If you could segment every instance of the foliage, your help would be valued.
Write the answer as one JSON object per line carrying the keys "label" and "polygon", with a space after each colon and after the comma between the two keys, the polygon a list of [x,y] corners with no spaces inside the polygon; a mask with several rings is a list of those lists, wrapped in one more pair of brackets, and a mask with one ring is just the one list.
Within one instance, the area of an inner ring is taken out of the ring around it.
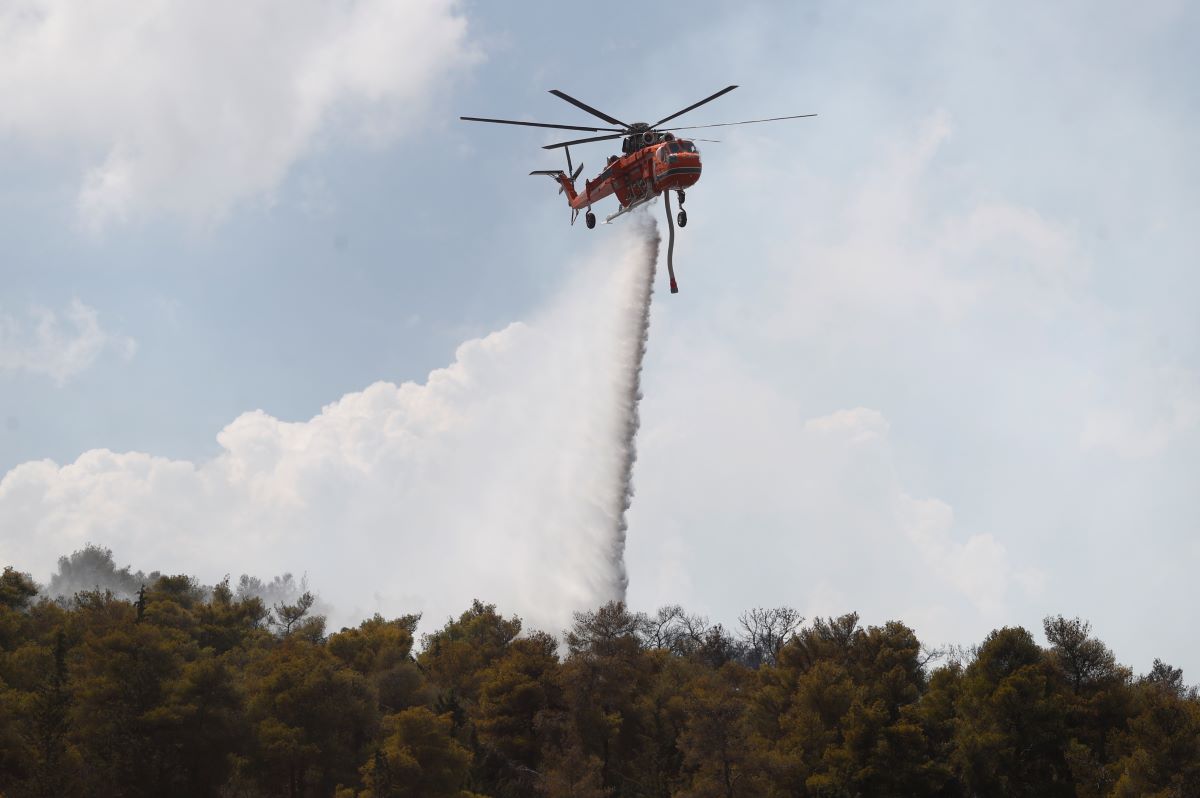
{"label": "foliage", "polygon": [[90,547],[60,562],[59,585],[80,581],[86,587],[51,601],[27,575],[9,567],[0,576],[0,796],[336,796],[340,798],[773,798],[777,796],[1177,796],[1200,795],[1200,698],[1178,669],[1156,660],[1150,672],[1136,679],[1081,619],[1046,618],[1044,648],[1023,628],[1002,628],[935,668],[913,631],[899,622],[863,627],[855,613],[805,622],[790,608],[756,609],[741,615],[738,635],[674,605],[647,616],[615,602],[578,615],[559,641],[480,601],[415,644],[419,616],[375,617],[328,635],[315,596],[288,575],[267,583],[249,577],[204,588],[187,575],[134,574],[113,564],[109,551]]}

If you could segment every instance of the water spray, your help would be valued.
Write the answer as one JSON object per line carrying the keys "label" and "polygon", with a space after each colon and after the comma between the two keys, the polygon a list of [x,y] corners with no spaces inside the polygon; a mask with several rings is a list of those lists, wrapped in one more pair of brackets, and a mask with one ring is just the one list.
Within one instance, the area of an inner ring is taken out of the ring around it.
{"label": "water spray", "polygon": [[[619,435],[621,450],[618,501],[613,542],[613,561],[617,569],[619,599],[624,601],[628,580],[624,563],[624,555],[627,527],[626,513],[631,505],[633,494],[632,474],[636,456],[636,435],[640,424],[638,406],[642,396],[640,384],[643,360],[646,352],[649,332],[651,302],[661,237],[652,218],[644,217],[639,221],[643,238],[644,263],[631,282],[631,294],[627,308],[629,324],[628,349],[623,355],[630,367],[621,377],[620,394],[623,398]],[[672,291],[676,290],[672,275]]]}

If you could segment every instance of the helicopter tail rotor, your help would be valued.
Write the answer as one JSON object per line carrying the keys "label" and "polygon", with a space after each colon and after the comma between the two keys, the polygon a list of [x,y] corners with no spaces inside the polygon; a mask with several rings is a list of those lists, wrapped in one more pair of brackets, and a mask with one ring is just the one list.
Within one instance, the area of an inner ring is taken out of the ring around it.
{"label": "helicopter tail rotor", "polygon": [[[576,198],[575,181],[583,171],[584,166],[582,162],[578,167],[574,167],[568,151],[567,156],[567,173],[560,169],[554,170],[532,170],[529,175],[543,175],[551,177],[558,185],[558,191],[559,195],[566,193],[570,202]],[[573,209],[572,224],[578,211]]]}
{"label": "helicopter tail rotor", "polygon": [[[577,168],[573,166],[572,160],[570,155],[569,148],[563,147],[567,163],[567,170],[566,174],[572,186],[582,172],[584,165],[581,163]],[[560,195],[565,189],[564,185],[560,185],[559,191]]]}
{"label": "helicopter tail rotor", "polygon": [[573,167],[572,161],[568,147],[563,147],[567,162],[567,172],[572,185],[581,173],[584,167],[582,163],[576,168]]}

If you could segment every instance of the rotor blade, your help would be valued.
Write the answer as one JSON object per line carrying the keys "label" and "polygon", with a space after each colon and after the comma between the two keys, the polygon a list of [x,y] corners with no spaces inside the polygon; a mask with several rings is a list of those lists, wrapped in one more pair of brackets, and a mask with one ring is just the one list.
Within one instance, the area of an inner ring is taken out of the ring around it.
{"label": "rotor blade", "polygon": [[564,154],[565,152],[568,168],[567,173],[569,174],[573,172],[573,167],[569,151],[569,147],[564,147]]}
{"label": "rotor blade", "polygon": [[801,118],[816,117],[817,113],[755,120],[749,120],[737,122],[689,126],[661,129],[661,132],[669,131],[716,127],[776,121]]}
{"label": "rotor blade", "polygon": [[580,175],[584,168],[584,164],[581,163],[571,175],[572,182],[577,179],[579,175]]}
{"label": "rotor blade", "polygon": [[625,123],[596,109],[589,106],[559,90],[555,89],[548,92],[599,118],[615,125],[619,125],[626,129],[630,126]]}
{"label": "rotor blade", "polygon": [[710,143],[721,143],[721,140],[716,140],[701,138],[686,139],[692,141],[700,141]]}
{"label": "rotor blade", "polygon": [[616,134],[612,134],[586,138],[552,144],[543,146],[543,149],[551,149],[570,146],[578,144],[622,138],[625,134],[621,132]]}
{"label": "rotor blade", "polygon": [[618,131],[618,129],[612,128],[603,128],[583,126],[553,124],[500,119],[468,117],[464,116],[460,116],[461,120],[535,127],[582,131],[598,132],[608,130]]}
{"label": "rotor blade", "polygon": [[737,88],[737,85],[731,85],[706,98],[671,115],[666,117],[651,125],[651,128],[655,128],[664,123],[699,107]]}

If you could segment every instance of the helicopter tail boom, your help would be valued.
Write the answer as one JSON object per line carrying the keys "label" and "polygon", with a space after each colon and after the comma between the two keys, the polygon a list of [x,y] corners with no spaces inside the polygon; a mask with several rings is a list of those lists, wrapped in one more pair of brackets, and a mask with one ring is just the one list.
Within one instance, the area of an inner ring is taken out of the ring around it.
{"label": "helicopter tail boom", "polygon": [[575,200],[577,196],[577,192],[574,185],[574,180],[582,170],[582,163],[573,176],[568,176],[563,170],[539,170],[531,171],[529,175],[545,175],[550,177],[556,181],[559,185],[559,193],[566,193],[569,204]]}

